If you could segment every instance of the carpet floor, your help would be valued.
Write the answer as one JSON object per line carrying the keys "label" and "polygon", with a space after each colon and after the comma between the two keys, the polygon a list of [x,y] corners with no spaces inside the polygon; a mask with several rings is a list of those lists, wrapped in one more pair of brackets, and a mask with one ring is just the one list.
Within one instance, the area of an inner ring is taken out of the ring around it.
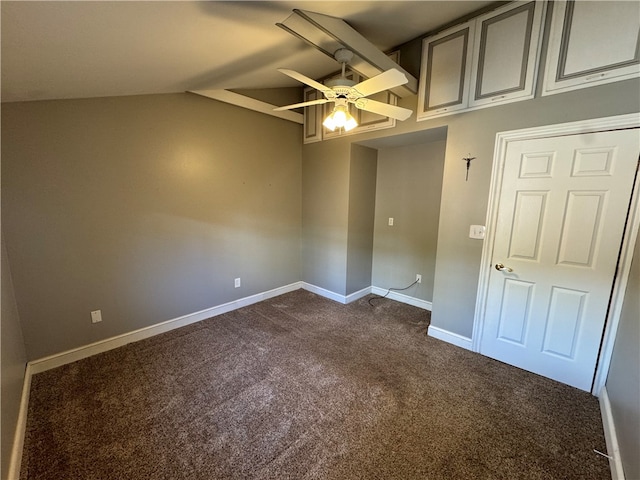
{"label": "carpet floor", "polygon": [[375,299],[370,306],[368,297],[344,306],[303,290],[299,290],[33,376],[20,480],[257,479],[610,479],[608,460],[593,451],[606,451],[598,402],[592,395],[425,336],[430,317],[427,311],[386,299]]}

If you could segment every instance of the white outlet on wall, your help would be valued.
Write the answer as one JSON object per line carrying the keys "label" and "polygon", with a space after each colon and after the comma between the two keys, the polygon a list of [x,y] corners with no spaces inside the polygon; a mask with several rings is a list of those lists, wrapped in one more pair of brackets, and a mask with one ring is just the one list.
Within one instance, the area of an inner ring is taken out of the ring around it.
{"label": "white outlet on wall", "polygon": [[417,283],[421,283],[422,278],[421,274],[416,274],[416,279]]}
{"label": "white outlet on wall", "polygon": [[93,324],[98,323],[102,321],[101,310],[97,310],[95,311],[91,311],[91,320]]}
{"label": "white outlet on wall", "polygon": [[388,221],[388,225],[391,226],[395,225],[394,224],[394,219],[393,217],[389,217]]}
{"label": "white outlet on wall", "polygon": [[234,281],[234,288],[238,288],[241,287],[241,278],[236,278]]}

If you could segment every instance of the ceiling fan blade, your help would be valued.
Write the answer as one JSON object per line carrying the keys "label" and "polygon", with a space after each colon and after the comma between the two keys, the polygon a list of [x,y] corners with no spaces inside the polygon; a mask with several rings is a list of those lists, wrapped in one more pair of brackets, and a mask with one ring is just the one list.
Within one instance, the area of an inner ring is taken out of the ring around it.
{"label": "ceiling fan blade", "polygon": [[407,78],[403,73],[396,69],[391,69],[353,86],[361,96],[365,97],[381,91],[393,88],[404,84],[408,82]]}
{"label": "ceiling fan blade", "polygon": [[352,102],[357,108],[374,113],[399,120],[405,120],[411,116],[412,110],[365,98],[360,98]]}
{"label": "ceiling fan blade", "polygon": [[322,92],[331,91],[331,89],[320,83],[304,75],[292,70],[282,68],[278,68],[278,71],[295,79]]}
{"label": "ceiling fan blade", "polygon": [[319,100],[314,100],[285,106],[279,107],[272,109],[275,111],[280,111],[303,107],[315,105],[322,104],[329,102],[329,100],[325,99],[317,99]]}

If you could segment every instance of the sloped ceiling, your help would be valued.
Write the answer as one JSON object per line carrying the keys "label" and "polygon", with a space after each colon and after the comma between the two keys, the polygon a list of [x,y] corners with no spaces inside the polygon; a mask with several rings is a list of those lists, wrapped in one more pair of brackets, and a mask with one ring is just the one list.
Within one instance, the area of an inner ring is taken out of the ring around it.
{"label": "sloped ceiling", "polygon": [[337,63],[276,26],[296,8],[317,12],[342,18],[383,52],[495,2],[467,1],[263,1],[203,2],[181,1],[138,2],[134,1],[47,1],[41,2],[1,1],[1,58],[2,102],[162,93],[209,89],[249,89],[299,86],[295,81],[276,71],[277,66],[291,68],[313,78],[320,78],[337,70]]}

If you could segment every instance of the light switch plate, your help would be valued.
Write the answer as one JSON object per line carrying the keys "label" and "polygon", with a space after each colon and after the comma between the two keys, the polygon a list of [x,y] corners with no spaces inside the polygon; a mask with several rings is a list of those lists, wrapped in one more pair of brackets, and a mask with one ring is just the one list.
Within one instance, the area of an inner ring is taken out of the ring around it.
{"label": "light switch plate", "polygon": [[471,225],[470,227],[469,234],[469,238],[476,239],[484,239],[485,237],[485,233],[486,229],[484,225]]}

